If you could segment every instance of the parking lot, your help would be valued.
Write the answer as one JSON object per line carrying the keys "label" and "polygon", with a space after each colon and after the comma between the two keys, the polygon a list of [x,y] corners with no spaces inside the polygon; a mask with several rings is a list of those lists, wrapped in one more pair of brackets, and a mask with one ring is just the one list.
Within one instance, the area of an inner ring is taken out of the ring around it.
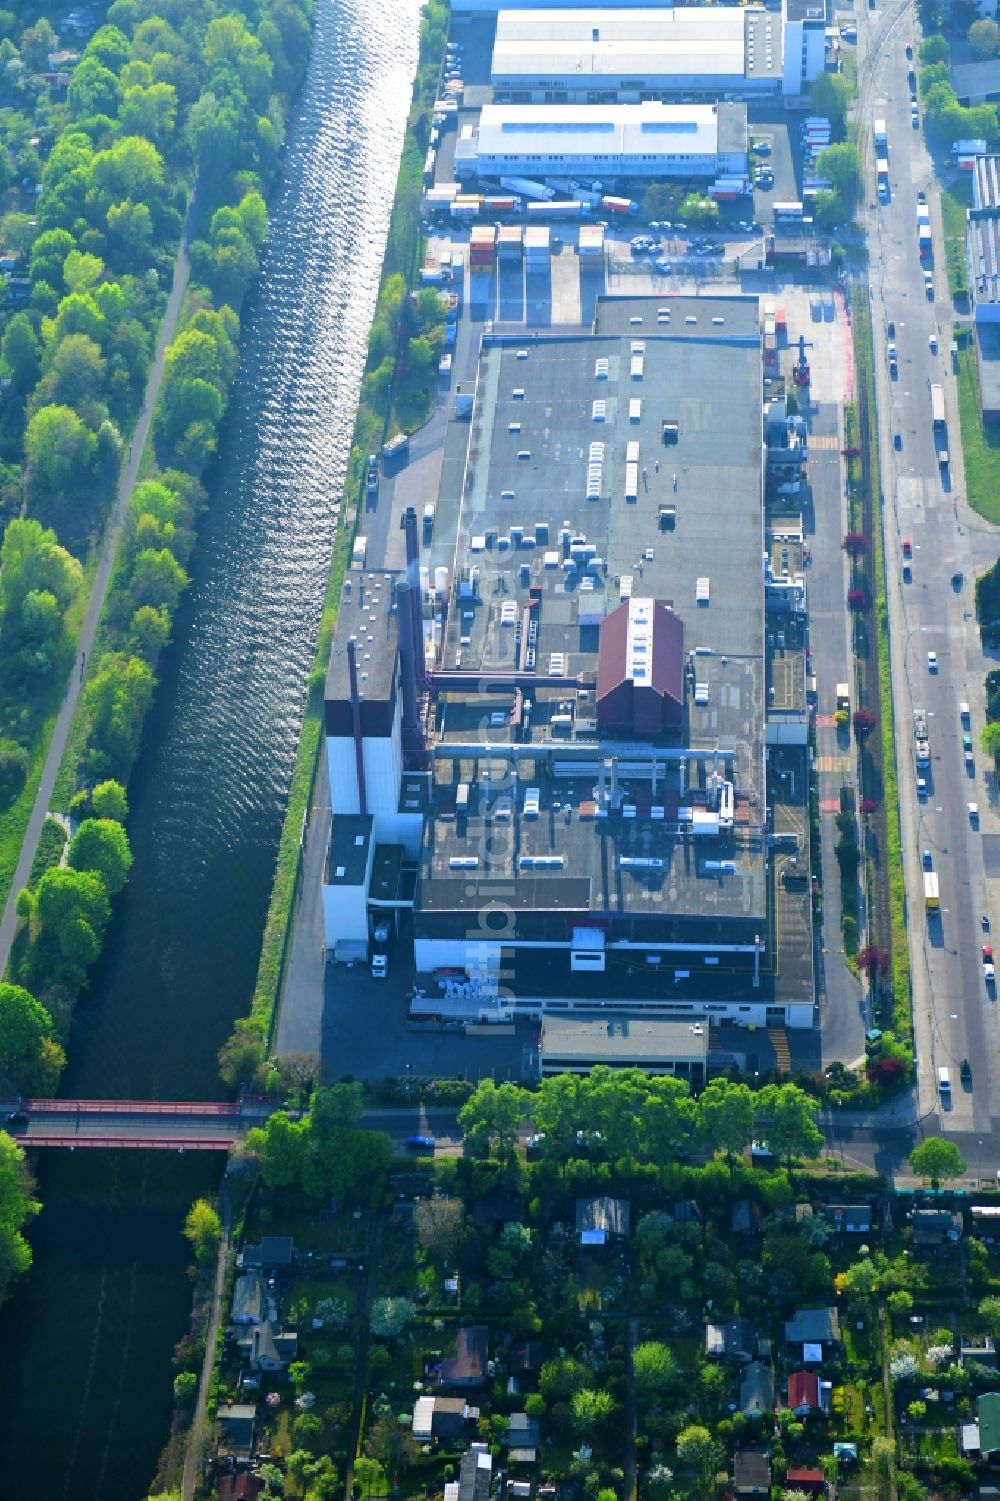
{"label": "parking lot", "polygon": [[801,196],[801,153],[799,147],[799,135],[800,115],[789,114],[774,101],[762,102],[749,106],[750,140],[764,142],[771,148],[768,154],[756,157],[757,162],[766,162],[773,172],[773,185],[767,189],[754,188],[754,218],[761,224],[773,223],[773,202],[797,201]]}

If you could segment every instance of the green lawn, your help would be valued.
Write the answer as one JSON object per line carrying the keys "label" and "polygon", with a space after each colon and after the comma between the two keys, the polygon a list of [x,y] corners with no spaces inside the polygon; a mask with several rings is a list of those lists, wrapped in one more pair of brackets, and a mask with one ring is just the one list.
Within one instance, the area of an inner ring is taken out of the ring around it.
{"label": "green lawn", "polygon": [[971,185],[968,174],[963,174],[941,189],[941,208],[945,247],[946,266],[950,291],[953,299],[958,300],[968,298],[968,279],[965,243],[966,210],[971,205]]}
{"label": "green lawn", "polygon": [[958,352],[958,390],[965,472],[966,495],[969,505],[991,523],[1000,523],[1000,423],[983,423],[980,414],[979,380],[975,350],[968,345]]}

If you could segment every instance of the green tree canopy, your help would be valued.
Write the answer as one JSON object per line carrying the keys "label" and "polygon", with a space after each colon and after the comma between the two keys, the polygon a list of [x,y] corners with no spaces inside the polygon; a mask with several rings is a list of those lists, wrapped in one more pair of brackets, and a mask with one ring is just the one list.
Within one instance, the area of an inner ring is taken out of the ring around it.
{"label": "green tree canopy", "polygon": [[124,887],[132,862],[132,856],[126,833],[121,823],[110,819],[90,818],[82,822],[69,844],[68,863],[75,870],[91,870],[99,875],[110,895],[114,895]]}
{"label": "green tree canopy", "polygon": [[127,791],[118,781],[106,780],[96,785],[91,794],[91,805],[95,818],[102,820],[113,820],[121,824],[125,823],[128,811]]}
{"label": "green tree canopy", "polygon": [[201,1198],[194,1202],[186,1215],[183,1231],[185,1237],[191,1245],[198,1265],[208,1265],[215,1259],[221,1238],[222,1227],[219,1213],[208,1200]]}
{"label": "green tree canopy", "polygon": [[701,1130],[715,1149],[724,1151],[729,1156],[740,1153],[748,1147],[753,1137],[755,1106],[754,1094],[748,1085],[718,1077],[710,1081],[698,1099],[698,1117]]}
{"label": "green tree canopy", "polygon": [[52,1037],[52,1019],[45,1007],[21,986],[0,982],[0,1070],[16,1071],[37,1058],[43,1039]]}
{"label": "green tree canopy", "polygon": [[918,1176],[930,1179],[936,1187],[941,1181],[962,1176],[968,1167],[954,1141],[936,1137],[928,1137],[910,1152],[909,1161],[912,1169]]}
{"label": "green tree canopy", "polygon": [[676,1358],[668,1345],[658,1341],[646,1341],[637,1345],[633,1352],[633,1368],[636,1391],[642,1397],[647,1398],[662,1395],[677,1385],[681,1374]]}
{"label": "green tree canopy", "polygon": [[29,420],[25,437],[26,470],[29,497],[39,502],[65,501],[67,494],[88,474],[96,453],[97,439],[73,409],[64,405],[42,406]]}

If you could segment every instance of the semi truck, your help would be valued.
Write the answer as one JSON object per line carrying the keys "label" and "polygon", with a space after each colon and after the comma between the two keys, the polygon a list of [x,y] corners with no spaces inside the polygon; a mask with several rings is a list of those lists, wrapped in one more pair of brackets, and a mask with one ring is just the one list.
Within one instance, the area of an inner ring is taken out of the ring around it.
{"label": "semi truck", "polygon": [[638,214],[638,203],[616,195],[604,195],[601,200],[601,206],[608,211],[614,213],[628,214],[633,216]]}
{"label": "semi truck", "polygon": [[534,180],[511,177],[501,177],[500,186],[509,192],[530,200],[541,201],[549,201],[556,196],[556,190],[543,183]]}
{"label": "semi truck", "polygon": [[875,118],[873,124],[873,134],[875,147],[879,150],[885,150],[887,147],[887,133],[885,120],[881,118]]}
{"label": "semi truck", "polygon": [[972,156],[985,154],[988,149],[988,144],[985,138],[970,138],[957,140],[951,144],[951,153],[956,156]]}
{"label": "semi truck", "polygon": [[921,260],[930,255],[932,247],[932,232],[930,224],[919,224],[917,231],[918,247]]}
{"label": "semi truck", "polygon": [[918,768],[923,769],[930,765],[929,737],[926,714],[922,709],[915,709],[913,714],[915,749],[915,760]]}
{"label": "semi truck", "polygon": [[946,417],[944,396],[942,384],[932,383],[930,387],[930,392],[933,426],[936,431],[943,431],[946,426]]}

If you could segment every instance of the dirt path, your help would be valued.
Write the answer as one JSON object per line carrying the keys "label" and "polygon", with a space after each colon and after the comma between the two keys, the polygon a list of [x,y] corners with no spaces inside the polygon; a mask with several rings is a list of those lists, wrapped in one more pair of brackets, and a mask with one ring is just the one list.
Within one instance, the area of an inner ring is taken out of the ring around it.
{"label": "dirt path", "polygon": [[5,974],[17,925],[16,899],[20,890],[26,886],[83,685],[84,667],[92,648],[127,513],[160,388],[166,347],[173,338],[190,273],[187,245],[197,202],[193,195],[174,267],[173,281],[156,346],[140,413],[121,473],[115,503],[105,531],[98,564],[79,637],[76,656],[49,745],[42,774],[0,925],[0,975]]}
{"label": "dirt path", "polygon": [[231,1206],[225,1178],[220,1193],[220,1210],[222,1221],[222,1234],[212,1296],[212,1306],[206,1333],[206,1345],[199,1385],[198,1398],[187,1441],[181,1491],[183,1501],[192,1501],[198,1476],[208,1396],[212,1380],[218,1331],[222,1313],[223,1296],[231,1246]]}
{"label": "dirt path", "polygon": [[344,1486],[345,1501],[351,1501],[352,1495],[354,1461],[360,1445],[367,1387],[367,1364],[370,1341],[370,1314],[376,1291],[382,1248],[384,1225],[384,1213],[380,1211],[375,1226],[365,1263],[367,1271],[365,1290],[360,1307],[355,1372],[354,1394],[347,1462],[345,1467]]}

